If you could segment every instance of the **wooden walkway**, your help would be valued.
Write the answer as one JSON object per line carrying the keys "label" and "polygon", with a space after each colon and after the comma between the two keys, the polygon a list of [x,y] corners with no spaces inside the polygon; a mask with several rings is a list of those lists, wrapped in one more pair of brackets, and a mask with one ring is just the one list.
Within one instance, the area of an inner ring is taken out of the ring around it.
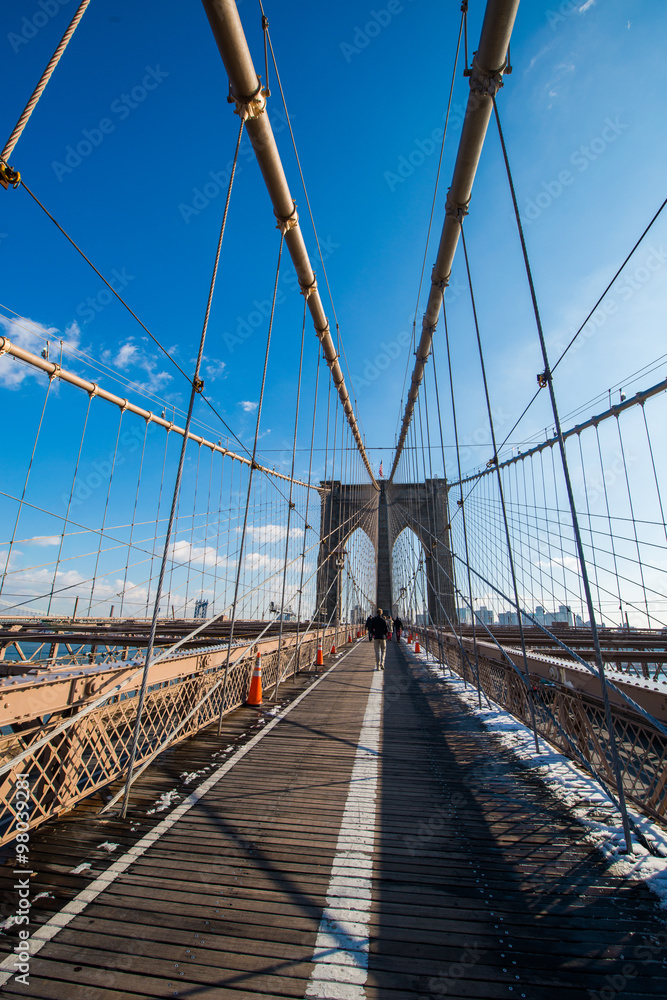
{"label": "wooden walkway", "polygon": [[[139,801],[130,823],[88,824],[92,839],[119,842],[116,852],[90,851],[95,866],[87,876],[69,874],[81,857],[62,823],[34,835],[34,892],[51,888],[35,907],[32,928],[44,937],[63,924],[32,958],[28,987],[8,979],[1,995],[64,1000],[183,997],[194,1000],[307,997],[349,1000],[423,1000],[434,997],[528,1000],[630,1000],[664,996],[665,917],[644,885],[614,878],[601,856],[584,841],[584,831],[439,681],[389,643],[386,672],[374,672],[371,645],[362,641],[221,778],[211,768],[211,754],[220,750],[218,738],[206,733],[177,747],[180,770],[188,752],[193,771],[204,762],[209,790],[174,822],[156,821],[127,859],[147,803]],[[246,709],[227,723],[237,731],[258,717]],[[96,878],[114,863],[118,874],[102,886]],[[18,939],[9,930],[0,940],[7,953]],[[14,877],[5,868],[4,885]]]}

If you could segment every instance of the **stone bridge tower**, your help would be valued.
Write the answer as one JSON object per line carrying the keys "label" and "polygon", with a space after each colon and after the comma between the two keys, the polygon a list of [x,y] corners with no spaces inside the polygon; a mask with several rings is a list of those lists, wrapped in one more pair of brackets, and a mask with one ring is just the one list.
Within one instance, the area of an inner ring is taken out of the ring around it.
{"label": "stone bridge tower", "polygon": [[405,528],[410,528],[421,543],[427,582],[429,614],[433,622],[445,627],[456,622],[456,604],[453,583],[453,563],[450,545],[448,502],[448,488],[445,479],[428,479],[424,483],[380,484],[379,492],[371,485],[345,485],[335,480],[322,482],[320,537],[318,568],[317,602],[321,607],[320,620],[329,621],[340,615],[341,590],[340,577],[343,565],[345,542],[358,527],[366,533],[374,547],[376,555],[376,604],[386,612],[394,613],[398,595],[393,592],[392,571],[392,551],[397,538]]}

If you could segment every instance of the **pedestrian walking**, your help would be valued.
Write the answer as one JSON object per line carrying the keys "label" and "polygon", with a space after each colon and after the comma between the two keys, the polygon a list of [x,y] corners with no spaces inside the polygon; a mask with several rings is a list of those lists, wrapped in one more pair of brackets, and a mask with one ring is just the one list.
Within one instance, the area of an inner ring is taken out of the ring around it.
{"label": "pedestrian walking", "polygon": [[403,624],[401,619],[398,617],[393,621],[395,640],[400,643],[401,633],[403,629]]}
{"label": "pedestrian walking", "polygon": [[378,608],[378,612],[376,616],[371,619],[370,630],[374,643],[376,666],[375,670],[384,670],[384,666],[386,650],[386,640],[388,633],[388,627],[381,608]]}
{"label": "pedestrian walking", "polygon": [[371,628],[373,620],[373,616],[369,615],[366,621],[366,628],[368,635],[369,642],[373,642],[373,636]]}

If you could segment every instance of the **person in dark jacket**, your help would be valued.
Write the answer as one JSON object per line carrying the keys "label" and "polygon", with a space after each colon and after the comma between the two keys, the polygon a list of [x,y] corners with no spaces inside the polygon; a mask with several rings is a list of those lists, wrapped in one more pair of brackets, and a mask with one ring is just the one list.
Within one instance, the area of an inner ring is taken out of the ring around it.
{"label": "person in dark jacket", "polygon": [[373,635],[371,630],[371,626],[373,621],[373,616],[369,615],[366,621],[366,628],[368,635],[369,642],[373,642]]}
{"label": "person in dark jacket", "polygon": [[381,608],[378,609],[377,615],[371,619],[370,629],[374,642],[376,665],[376,670],[384,670],[384,665],[386,650],[386,640],[388,633],[388,627]]}
{"label": "person in dark jacket", "polygon": [[400,642],[401,634],[403,628],[403,624],[401,619],[398,616],[394,621],[393,625],[395,637],[397,642]]}

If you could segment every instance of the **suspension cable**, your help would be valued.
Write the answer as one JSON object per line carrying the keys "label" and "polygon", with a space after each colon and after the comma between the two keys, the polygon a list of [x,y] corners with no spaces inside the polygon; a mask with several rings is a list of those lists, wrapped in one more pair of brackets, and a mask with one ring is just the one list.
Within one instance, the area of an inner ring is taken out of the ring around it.
{"label": "suspension cable", "polygon": [[220,258],[243,130],[242,120],[239,129],[219,235],[200,339],[198,352],[191,384],[191,390],[184,436],[182,442],[168,523],[166,531],[149,637],[146,652],[132,744],[129,758],[125,791],[121,813],[123,818],[126,816],[132,779],[132,773],[137,752],[142,720],[142,715],[157,626],[158,617],[173,525],[179,498],[189,432],[196,397],[201,386],[199,374],[203,357],[211,306],[216,283]]}
{"label": "suspension cable", "polygon": [[89,4],[91,0],[82,0],[71,21],[23,111],[6,144],[0,155],[0,160],[6,164],[25,128],[30,117],[59,62],[61,57]]}
{"label": "suspension cable", "polygon": [[[562,468],[570,509],[577,552],[591,625],[591,630],[605,709],[605,714],[609,732],[609,741],[615,777],[617,783],[627,852],[633,853],[620,761],[618,754],[605,676],[604,664],[595,620],[593,600],[574,496],[553,382],[553,371],[566,352],[561,355],[553,369],[550,368],[548,355],[519,209],[496,99],[493,95],[492,100],[514,211],[517,228],[519,234],[544,366],[543,379],[548,388],[561,459]],[[666,198],[650,225],[660,213],[667,202]],[[494,456],[497,464],[498,460],[494,445]]]}

